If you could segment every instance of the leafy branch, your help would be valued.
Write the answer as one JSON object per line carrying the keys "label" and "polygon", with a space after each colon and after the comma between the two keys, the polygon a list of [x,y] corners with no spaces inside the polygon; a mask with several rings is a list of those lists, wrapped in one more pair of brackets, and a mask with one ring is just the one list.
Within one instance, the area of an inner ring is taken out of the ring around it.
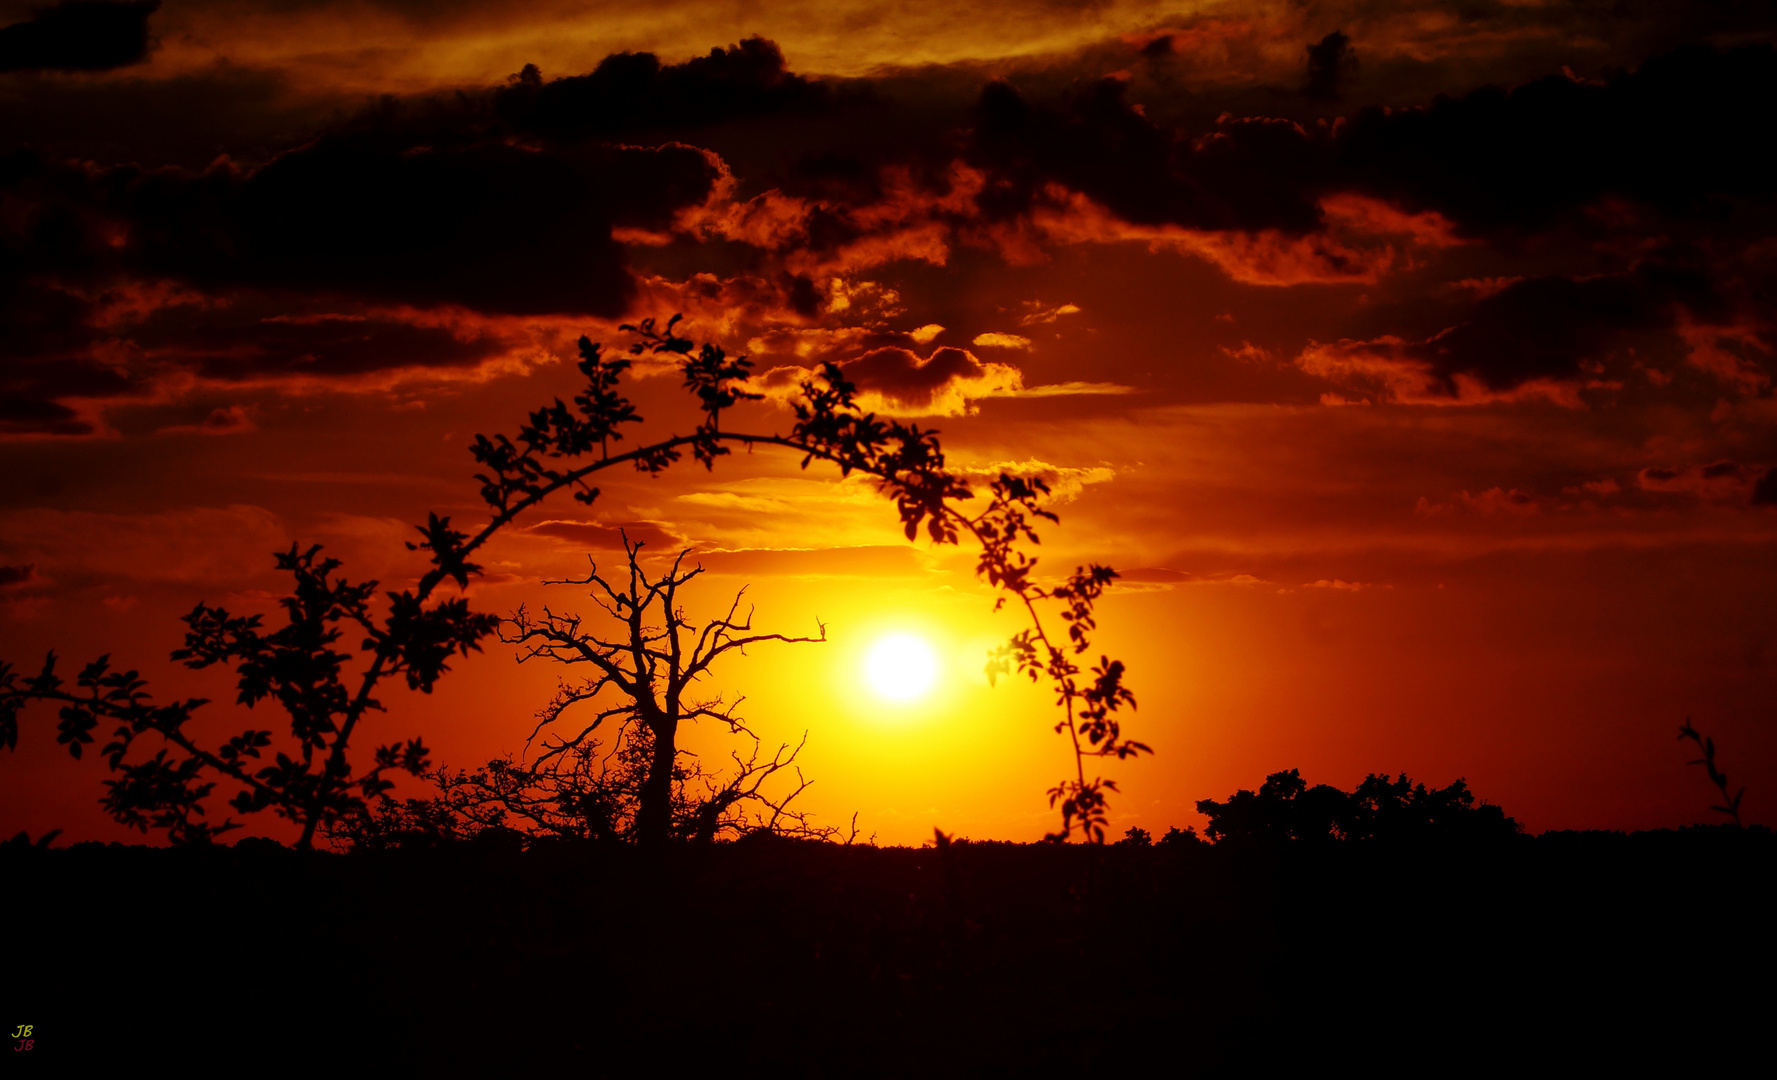
{"label": "leafy branch", "polygon": [[1744,786],[1730,796],[1728,776],[1718,768],[1715,762],[1715,747],[1712,737],[1704,736],[1694,728],[1688,716],[1679,731],[1678,741],[1689,740],[1696,744],[1703,756],[1688,763],[1704,766],[1711,782],[1718,788],[1722,800],[1721,804],[1713,805],[1711,809],[1729,815],[1737,826],[1742,824],[1739,812],[1740,803],[1745,791]]}

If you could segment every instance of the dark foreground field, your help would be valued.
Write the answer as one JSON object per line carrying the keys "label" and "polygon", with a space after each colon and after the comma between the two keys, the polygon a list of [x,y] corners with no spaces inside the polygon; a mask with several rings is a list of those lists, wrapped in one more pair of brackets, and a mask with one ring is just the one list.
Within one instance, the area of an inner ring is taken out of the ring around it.
{"label": "dark foreground field", "polygon": [[392,1076],[652,1075],[692,1070],[767,1076],[1107,1075],[1130,1066],[1143,1075],[1245,1075],[1348,1062],[1370,1075],[1663,1068],[1699,1076],[1770,1056],[1777,836],[1765,829],[1698,828],[1643,834],[1566,833],[1469,848],[1405,849],[1351,845],[1242,851],[1225,846],[1075,848],[955,843],[946,850],[853,848],[761,840],[648,859],[631,850],[560,846],[520,852],[490,845],[352,856],[298,853],[262,843],[206,851],[84,846],[65,851],[0,846],[7,932],[0,1022],[35,1026],[32,1051],[3,1050],[10,1071],[63,1075],[79,1059],[202,1064],[220,1057],[233,1075],[282,1074],[304,1064],[348,1075],[374,1069]]}

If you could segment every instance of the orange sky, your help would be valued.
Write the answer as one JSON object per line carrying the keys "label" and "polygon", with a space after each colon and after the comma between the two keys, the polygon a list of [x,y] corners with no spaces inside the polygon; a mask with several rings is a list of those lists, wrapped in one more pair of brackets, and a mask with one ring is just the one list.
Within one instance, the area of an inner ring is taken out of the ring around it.
{"label": "orange sky", "polygon": [[[1044,568],[1101,561],[1126,573],[1103,605],[1098,648],[1127,661],[1140,708],[1127,727],[1155,756],[1114,765],[1113,831],[1201,823],[1192,806],[1287,768],[1346,787],[1375,771],[1470,787],[1533,829],[1665,827],[1709,819],[1710,787],[1674,737],[1685,716],[1715,737],[1751,821],[1777,822],[1777,514],[1772,177],[1756,165],[1763,93],[1777,78],[1768,17],[1567,4],[1422,5],[1110,4],[1092,8],[683,4],[206,4],[165,0],[142,61],[97,71],[0,71],[0,288],[1,658],[31,668],[50,647],[74,663],[105,652],[149,674],[159,695],[233,698],[225,679],[167,663],[194,602],[269,612],[280,590],[270,552],[320,542],[354,576],[406,583],[424,566],[402,544],[428,511],[478,518],[468,441],[575,389],[571,341],[582,332],[618,344],[620,321],[684,311],[692,334],[753,355],[766,401],[739,409],[735,429],[787,429],[782,391],[820,360],[846,361],[874,408],[939,428],[953,464],[1045,476],[1062,524],[1044,529]],[[973,577],[971,553],[908,543],[872,486],[766,452],[609,481],[591,509],[563,499],[501,536],[470,596],[482,611],[577,599],[537,582],[612,561],[618,525],[703,560],[695,603],[715,607],[745,584],[762,627],[800,634],[828,625],[827,644],[758,647],[717,680],[769,742],[803,736],[808,809],[888,842],[918,842],[935,825],[976,838],[1035,839],[1056,824],[1042,793],[1072,767],[1044,691],[984,681],[985,650],[1018,627]],[[519,748],[555,677],[493,643],[427,695],[394,694],[373,738],[425,737],[436,761],[464,767]],[[0,767],[0,831],[123,837],[95,805],[103,766],[58,753],[51,711],[36,710]],[[893,629],[926,634],[944,662],[937,695],[905,707],[862,690],[862,652]],[[688,430],[695,416],[671,374],[643,365],[631,387],[651,434]],[[619,94],[622,50],[659,52],[643,105]],[[205,725],[232,732],[239,711],[215,704]]]}

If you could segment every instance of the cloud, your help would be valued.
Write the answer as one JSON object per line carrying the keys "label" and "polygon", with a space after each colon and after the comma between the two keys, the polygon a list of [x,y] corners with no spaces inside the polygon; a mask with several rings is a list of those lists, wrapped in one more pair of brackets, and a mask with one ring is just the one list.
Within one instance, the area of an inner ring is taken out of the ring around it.
{"label": "cloud", "polygon": [[1032,210],[1032,226],[1044,239],[1057,244],[1141,242],[1153,250],[1171,250],[1205,259],[1240,284],[1283,287],[1311,284],[1373,284],[1388,274],[1417,267],[1426,252],[1457,245],[1452,226],[1435,213],[1407,214],[1367,196],[1345,194],[1325,196],[1316,203],[1324,225],[1317,230],[1298,233],[1272,227],[1255,231],[1192,228],[1170,223],[1142,224],[1127,222],[1083,195],[1052,188]]}
{"label": "cloud", "polygon": [[1243,588],[1271,586],[1275,583],[1248,573],[1226,572],[1203,574],[1158,567],[1139,567],[1129,570],[1119,570],[1117,582],[1122,583],[1168,586],[1233,586]]}
{"label": "cloud", "polygon": [[289,73],[222,61],[170,77],[157,62],[104,78],[32,79],[28,92],[0,93],[0,131],[8,132],[8,142],[35,147],[48,158],[137,163],[149,168],[180,166],[200,173],[224,147],[235,159],[260,162],[323,129],[330,117],[359,107],[360,100],[334,92],[316,95],[295,93]]}
{"label": "cloud", "polygon": [[[568,354],[577,328],[569,321],[484,316],[453,309],[380,308],[339,301],[324,304],[291,294],[238,291],[224,299],[151,284],[82,294],[55,288],[28,289],[10,299],[0,296],[0,314],[25,308],[16,324],[25,332],[0,341],[0,434],[32,437],[106,434],[105,409],[118,404],[168,402],[207,388],[228,391],[271,385],[290,392],[320,389],[381,390],[409,381],[482,380],[497,374],[522,372]],[[200,425],[207,434],[251,430],[249,417],[214,416]],[[199,430],[189,423],[172,430]]]}
{"label": "cloud", "polygon": [[1444,333],[1420,351],[1440,374],[1470,373],[1492,390],[1505,389],[1534,380],[1572,378],[1579,374],[1585,361],[1601,359],[1631,341],[1631,335],[1669,325],[1672,305],[1685,300],[1710,306],[1714,298],[1703,276],[1692,268],[1645,263],[1637,272],[1581,278],[1550,276],[1519,281],[1478,301],[1466,320]]}
{"label": "cloud", "polygon": [[1119,570],[1117,581],[1121,582],[1151,584],[1181,584],[1192,580],[1194,576],[1187,572],[1158,567],[1140,567],[1132,569]]}
{"label": "cloud", "polygon": [[291,541],[283,521],[270,511],[249,504],[215,508],[200,507],[142,514],[32,509],[0,513],[0,557],[25,557],[64,586],[90,580],[150,582],[214,587],[238,585],[261,577],[272,571],[274,552],[288,549]]}
{"label": "cloud", "polygon": [[919,550],[895,544],[836,548],[767,548],[699,551],[689,558],[714,573],[755,577],[859,577],[872,578],[921,576],[928,572]]}
{"label": "cloud", "polygon": [[0,565],[0,589],[22,588],[38,582],[42,579],[37,573],[35,564],[28,563],[20,565]]}
{"label": "cloud", "polygon": [[1119,396],[1139,392],[1135,387],[1113,383],[1077,381],[1064,382],[1025,387],[995,395],[1018,398],[1037,398],[1071,396]]}
{"label": "cloud", "polygon": [[1606,477],[1599,480],[1588,481],[1563,490],[1570,494],[1579,494],[1597,498],[1603,498],[1620,493],[1622,488],[1614,477]]}
{"label": "cloud", "polygon": [[979,347],[990,347],[1021,350],[1030,348],[1031,342],[1029,338],[1011,334],[998,332],[985,332],[975,336],[972,340],[972,344]]}
{"label": "cloud", "polygon": [[653,53],[620,53],[606,57],[590,74],[543,81],[540,70],[529,65],[495,96],[495,108],[516,130],[565,141],[596,137],[633,138],[651,133],[672,132],[764,115],[820,113],[830,103],[829,87],[789,72],[778,44],[755,36],[676,65],[663,65]]}
{"label": "cloud", "polygon": [[972,402],[994,394],[1022,389],[1022,374],[1011,365],[979,361],[970,351],[942,346],[923,359],[907,348],[878,348],[840,366],[846,377],[866,393],[875,395],[891,409],[906,415],[961,415],[973,410]]}
{"label": "cloud", "polygon": [[631,543],[644,544],[660,552],[676,553],[687,546],[686,538],[664,523],[644,521],[610,524],[587,521],[561,520],[547,520],[523,529],[526,534],[545,537],[585,550],[622,550],[625,535]]}
{"label": "cloud", "polygon": [[242,434],[254,431],[257,427],[248,409],[238,405],[215,408],[201,421],[195,424],[175,425],[161,428],[159,434],[180,434],[187,433],[207,435],[223,435]]}
{"label": "cloud", "polygon": [[1685,344],[1688,363],[1713,376],[1722,384],[1743,394],[1756,395],[1772,383],[1772,375],[1761,365],[1768,365],[1773,351],[1768,330],[1762,325],[1749,321],[1731,322],[1725,325],[1698,324],[1684,312],[1680,312],[1674,329]]}
{"label": "cloud", "polygon": [[1751,500],[1754,505],[1771,506],[1777,505],[1777,467],[1766,470],[1756,483],[1751,496]]}
{"label": "cloud", "polygon": [[[1409,342],[1391,335],[1367,341],[1309,342],[1294,362],[1303,372],[1345,386],[1358,386],[1390,402],[1412,405],[1470,406],[1541,398],[1573,408],[1582,405],[1575,383],[1545,379],[1528,381],[1506,391],[1495,391],[1471,373],[1442,374],[1424,353],[1435,346],[1436,338],[1422,342]],[[1339,394],[1322,394],[1323,405],[1338,406],[1369,402],[1367,397],[1354,400]]]}
{"label": "cloud", "polygon": [[1539,502],[1532,496],[1514,489],[1506,489],[1496,486],[1473,496],[1465,489],[1459,496],[1463,506],[1474,512],[1487,516],[1528,516],[1538,513],[1541,508]]}
{"label": "cloud", "polygon": [[716,175],[706,155],[688,147],[590,147],[557,153],[487,139],[423,140],[415,132],[341,131],[250,170],[224,162],[197,176],[167,171],[139,176],[111,173],[93,179],[123,193],[96,208],[116,214],[125,239],[119,254],[126,265],[214,290],[244,285],[335,292],[369,299],[420,306],[455,305],[489,314],[622,314],[632,288],[611,228],[664,226],[678,209],[706,198]]}
{"label": "cloud", "polygon": [[[1364,108],[1340,124],[1312,126],[1284,118],[1226,113],[1208,131],[1166,122],[1132,100],[1129,78],[1101,78],[1065,101],[1042,101],[1004,81],[982,92],[965,158],[988,177],[976,199],[982,217],[1010,228],[1025,221],[1053,243],[1137,241],[1199,254],[1246,284],[1373,282],[1417,264],[1420,253],[1476,238],[1500,241],[1564,227],[1598,227],[1599,214],[1701,222],[1727,197],[1763,197],[1775,190],[1742,104],[1777,96],[1777,52],[1763,44],[1726,50],[1688,46],[1593,84],[1556,74],[1507,90],[1486,88],[1417,108]],[[1400,239],[1386,240],[1378,228],[1385,213]],[[1355,207],[1376,208],[1367,222]]]}
{"label": "cloud", "polygon": [[1032,458],[1021,461],[1002,461],[960,469],[961,474],[991,482],[1003,474],[1026,479],[1040,479],[1049,487],[1049,495],[1044,501],[1045,505],[1059,505],[1075,500],[1088,485],[1110,482],[1115,479],[1116,470],[1108,466],[1071,467],[1055,465]]}
{"label": "cloud", "polygon": [[1582,83],[1564,75],[1547,76],[1509,91],[1491,87],[1412,110],[1365,109],[1342,127],[1335,141],[1337,170],[1355,188],[1415,209],[1433,210],[1454,221],[1468,236],[1545,230],[1607,196],[1625,197],[1664,214],[1684,216],[1706,213],[1709,196],[1769,194],[1775,182],[1756,138],[1750,138],[1745,104],[1777,96],[1777,54],[1769,43],[1724,50],[1698,45],[1682,47],[1599,83]]}
{"label": "cloud", "polygon": [[[861,407],[867,410],[907,416],[960,416],[974,411],[977,400],[994,396],[1008,396],[1024,388],[1020,371],[1011,365],[982,361],[966,350],[946,346],[937,349],[923,359],[910,349],[885,345],[838,364],[847,379],[859,387]],[[802,367],[784,366],[771,369],[755,377],[752,384],[755,390],[783,399],[796,395],[801,382],[814,376]]]}
{"label": "cloud", "polygon": [[1707,465],[1669,466],[1652,466],[1644,468],[1637,473],[1637,485],[1644,491],[1666,494],[1689,495],[1708,502],[1761,502],[1761,495],[1768,497],[1770,485],[1766,483],[1772,472],[1762,467],[1742,465],[1731,460],[1721,460]]}
{"label": "cloud", "polygon": [[1254,232],[1269,229],[1298,234],[1312,231],[1320,220],[1312,177],[1325,177],[1324,152],[1298,125],[1284,121],[1231,119],[1209,134],[1192,141],[1151,121],[1125,100],[1128,88],[1123,79],[1096,80],[1065,108],[1033,103],[1007,81],[988,84],[978,103],[968,160],[994,179],[978,199],[989,219],[1030,215],[1058,187],[1103,207],[1119,221],[1138,226],[1174,225],[1193,230]]}
{"label": "cloud", "polygon": [[[484,318],[619,318],[628,314],[636,289],[617,235],[669,231],[682,213],[709,201],[726,167],[708,150],[665,141],[647,147],[600,140],[621,130],[737,119],[756,101],[771,109],[782,93],[825,92],[783,70],[782,57],[767,42],[751,41],[681,65],[661,65],[654,57],[616,56],[580,83],[529,81],[449,99],[391,99],[255,162],[219,157],[203,169],[99,164],[21,148],[0,153],[0,318],[10,330],[0,348],[0,381],[7,391],[0,429],[35,435],[90,434],[103,427],[89,401],[152,397],[173,368],[203,379],[351,378],[397,366],[468,367],[512,351],[511,334],[473,334],[401,313],[453,310]],[[645,89],[630,111],[600,108],[597,131],[561,139],[553,135],[581,100],[575,87],[608,97]],[[65,5],[54,12],[99,10],[107,5]]]}
{"label": "cloud", "polygon": [[1044,307],[1039,300],[1025,303],[1026,313],[1019,320],[1019,326],[1043,325],[1055,322],[1059,317],[1079,313],[1082,309],[1075,304],[1067,303],[1053,307]]}
{"label": "cloud", "polygon": [[1694,365],[1743,390],[1753,392],[1770,380],[1757,361],[1770,355],[1759,331],[1737,323],[1716,324],[1731,317],[1729,304],[1705,269],[1681,252],[1668,257],[1642,259],[1631,271],[1578,277],[1550,276],[1518,279],[1486,293],[1455,315],[1460,320],[1425,338],[1414,340],[1392,335],[1326,344],[1311,342],[1294,361],[1303,371],[1344,385],[1380,391],[1396,402],[1420,404],[1480,404],[1540,397],[1570,406],[1581,405],[1581,390],[1620,388],[1605,373],[1635,366],[1648,347],[1687,348]]}
{"label": "cloud", "polygon": [[1342,32],[1334,31],[1306,49],[1306,73],[1301,89],[1304,96],[1319,101],[1336,101],[1340,96],[1340,84],[1346,81],[1356,64],[1350,38]]}
{"label": "cloud", "polygon": [[[0,314],[12,332],[0,347],[0,432],[37,437],[102,433],[107,402],[153,399],[212,382],[386,385],[388,372],[514,372],[562,354],[561,343],[642,312],[692,309],[704,325],[798,366],[889,347],[913,357],[859,368],[876,405],[910,415],[962,415],[981,397],[1114,392],[1108,378],[1027,387],[1011,365],[920,360],[948,323],[981,348],[1025,346],[1027,338],[913,306],[931,299],[910,268],[971,266],[983,253],[1035,267],[1059,245],[1136,243],[1204,258],[1238,285],[1422,287],[1411,276],[1462,262],[1460,283],[1420,309],[1454,316],[1433,326],[1401,295],[1309,344],[1260,342],[1338,385],[1326,399],[1462,404],[1544,398],[1574,405],[1615,378],[1597,369],[1681,340],[1691,366],[1744,395],[1768,388],[1771,351],[1759,275],[1731,262],[1756,242],[1709,217],[1733,200],[1770,194],[1738,106],[1777,86],[1771,47],[1684,48],[1596,81],[1557,76],[1452,96],[1423,107],[1357,107],[1340,123],[1316,116],[1291,89],[1310,41],[1312,92],[1343,92],[1472,30],[1414,31],[1402,11],[1348,21],[1333,35],[1291,13],[1226,11],[1159,24],[980,83],[982,69],[895,69],[849,83],[794,73],[775,43],[752,37],[676,64],[640,51],[610,54],[585,74],[547,80],[538,69],[452,96],[393,97],[262,153],[191,168],[101,164],[39,149],[0,158]],[[1495,273],[1526,236],[1564,228],[1596,239],[1592,272]],[[1247,74],[1185,93],[1177,74],[1215,52]],[[1010,307],[1019,327],[1049,325],[1079,305]],[[1687,231],[1664,247],[1644,241],[1674,222]],[[1542,11],[1513,15],[1525,25],[1568,25]]]}
{"label": "cloud", "polygon": [[1320,579],[1311,583],[1303,584],[1303,588],[1319,589],[1334,591],[1358,592],[1379,587],[1392,590],[1392,585],[1379,586],[1373,583],[1359,582],[1348,582],[1341,579],[1333,579]]}
{"label": "cloud", "polygon": [[0,72],[56,70],[63,71],[101,71],[141,63],[149,49],[148,17],[160,7],[158,0],[135,2],[111,2],[107,0],[63,0],[53,6],[41,9],[29,20],[0,28]]}

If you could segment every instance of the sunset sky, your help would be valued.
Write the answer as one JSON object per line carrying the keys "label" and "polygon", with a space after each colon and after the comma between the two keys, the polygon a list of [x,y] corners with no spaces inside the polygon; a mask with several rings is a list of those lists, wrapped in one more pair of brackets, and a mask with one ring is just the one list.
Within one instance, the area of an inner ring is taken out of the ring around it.
{"label": "sunset sky", "polygon": [[[1777,20],[1761,3],[1541,2],[672,3],[168,0],[0,10],[0,659],[35,668],[50,647],[74,664],[106,652],[149,676],[159,697],[212,696],[205,731],[239,730],[227,677],[168,663],[194,603],[274,614],[273,551],[318,542],[354,577],[408,586],[425,564],[403,546],[429,511],[483,520],[468,443],[575,389],[574,339],[625,344],[619,323],[683,312],[688,334],[751,356],[765,400],[736,410],[735,430],[787,430],[786,396],[807,368],[842,362],[871,408],[937,428],[954,464],[984,479],[1005,470],[1047,479],[1061,523],[1043,529],[1042,568],[1117,567],[1095,650],[1124,659],[1139,706],[1126,728],[1156,754],[1104,769],[1120,783],[1112,829],[1202,824],[1192,806],[1288,768],[1348,788],[1372,771],[1469,786],[1531,828],[1650,828],[1709,820],[1713,791],[1675,735],[1686,716],[1714,738],[1750,821],[1777,824],[1777,181],[1771,159]],[[761,628],[830,640],[750,649],[713,682],[771,743],[806,736],[807,809],[896,844],[947,833],[1031,841],[1056,824],[1043,792],[1072,769],[1046,690],[984,680],[985,651],[1021,625],[972,574],[973,552],[904,541],[893,507],[868,483],[764,449],[702,468],[601,476],[598,502],[548,504],[496,540],[469,595],[479,611],[591,604],[552,579],[622,562],[618,530],[707,567],[689,596],[693,615],[724,608],[743,585]],[[437,763],[468,767],[519,749],[558,676],[493,641],[426,695],[390,692],[373,740],[424,736]],[[0,832],[129,839],[97,806],[103,764],[68,761],[41,706],[0,763]],[[903,701],[873,690],[865,657],[892,633],[927,641],[938,664],[930,694]],[[696,413],[669,368],[642,364],[630,386],[651,436],[690,430]]]}

